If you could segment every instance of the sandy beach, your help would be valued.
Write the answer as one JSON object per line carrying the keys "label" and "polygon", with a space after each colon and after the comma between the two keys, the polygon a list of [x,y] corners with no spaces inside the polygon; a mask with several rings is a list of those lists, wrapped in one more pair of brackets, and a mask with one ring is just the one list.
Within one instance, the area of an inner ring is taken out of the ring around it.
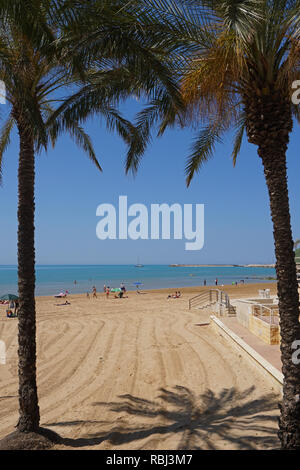
{"label": "sandy beach", "polygon": [[[167,300],[167,295],[177,290],[147,291],[141,295],[131,291],[125,299],[105,298],[101,293],[96,300],[82,295],[68,297],[69,305],[59,305],[65,301],[49,297],[37,298],[38,383],[41,418],[41,425],[57,432],[64,438],[58,449],[264,449],[280,447],[277,435],[278,396],[257,369],[244,361],[208,324],[209,312],[205,310],[188,310],[188,299],[203,288],[181,288],[182,298]],[[13,431],[18,418],[17,341],[17,320],[5,318],[5,307],[0,305],[0,338],[6,342],[7,360],[5,365],[0,365],[0,438]],[[261,283],[222,287],[232,298],[256,296]],[[276,283],[267,283],[262,286],[270,289],[273,295],[276,291]]]}

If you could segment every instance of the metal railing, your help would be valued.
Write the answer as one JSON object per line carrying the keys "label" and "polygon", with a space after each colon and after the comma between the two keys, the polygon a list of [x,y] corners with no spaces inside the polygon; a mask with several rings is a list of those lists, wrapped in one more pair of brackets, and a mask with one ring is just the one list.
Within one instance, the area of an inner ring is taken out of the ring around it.
{"label": "metal railing", "polygon": [[189,309],[201,305],[206,306],[204,305],[209,305],[213,302],[212,297],[211,291],[205,291],[189,299]]}
{"label": "metal railing", "polygon": [[270,318],[270,324],[277,324],[277,320],[275,323],[274,318],[274,317],[278,318],[279,316],[279,309],[278,305],[271,306],[267,306],[262,304],[254,303],[252,306],[252,314],[257,317],[259,317],[262,321],[266,321],[266,317]]}
{"label": "metal railing", "polygon": [[227,293],[218,289],[211,289],[208,291],[203,292],[189,299],[189,309],[201,305],[203,308],[212,304],[217,303],[219,304],[219,310],[222,315],[224,309],[228,309],[232,308],[230,303],[230,299]]}

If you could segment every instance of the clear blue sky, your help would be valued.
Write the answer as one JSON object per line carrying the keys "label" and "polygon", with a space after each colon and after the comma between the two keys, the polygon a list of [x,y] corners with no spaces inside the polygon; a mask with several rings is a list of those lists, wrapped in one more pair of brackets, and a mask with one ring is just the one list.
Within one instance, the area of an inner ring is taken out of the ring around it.
{"label": "clear blue sky", "polygon": [[[126,147],[118,136],[108,133],[103,122],[95,118],[84,126],[92,137],[97,154],[104,170],[102,175],[68,137],[62,137],[55,149],[49,149],[48,154],[37,155],[36,162],[36,260],[38,264],[135,264],[139,255],[142,264],[189,263],[265,263],[274,261],[274,252],[272,230],[267,191],[261,162],[254,147],[245,140],[237,165],[234,169],[231,160],[231,135],[227,135],[226,143],[217,146],[215,156],[195,178],[190,187],[186,189],[184,173],[185,162],[194,132],[188,129],[167,131],[163,137],[153,141],[146,154],[136,177],[126,176],[124,170],[124,159]],[[205,245],[201,251],[185,251],[184,240],[112,240],[100,241],[96,236],[96,207],[102,203],[117,203],[119,195],[127,195],[129,204],[138,202],[149,206],[153,203],[205,203]],[[17,185],[18,139],[16,132],[4,159],[3,170],[3,186],[0,190],[1,235],[0,254],[0,264],[16,264],[17,236]],[[300,238],[300,225],[299,210],[300,202],[299,185],[300,163],[299,155],[300,133],[298,126],[292,135],[287,158],[291,215],[294,238]],[[126,103],[122,108],[125,115],[131,117],[139,104],[133,100]]]}

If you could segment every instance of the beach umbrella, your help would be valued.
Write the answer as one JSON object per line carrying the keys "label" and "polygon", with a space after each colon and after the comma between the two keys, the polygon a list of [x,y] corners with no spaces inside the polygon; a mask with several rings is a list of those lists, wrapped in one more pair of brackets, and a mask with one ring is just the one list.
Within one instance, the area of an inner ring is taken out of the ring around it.
{"label": "beach umbrella", "polygon": [[144,284],[142,282],[134,282],[133,284],[136,288],[138,292],[140,287],[141,286]]}
{"label": "beach umbrella", "polygon": [[112,288],[111,287],[110,292],[119,292],[122,290],[119,288]]}
{"label": "beach umbrella", "polygon": [[13,294],[6,294],[0,297],[1,302],[2,301],[13,301],[18,300],[18,296],[17,296]]}

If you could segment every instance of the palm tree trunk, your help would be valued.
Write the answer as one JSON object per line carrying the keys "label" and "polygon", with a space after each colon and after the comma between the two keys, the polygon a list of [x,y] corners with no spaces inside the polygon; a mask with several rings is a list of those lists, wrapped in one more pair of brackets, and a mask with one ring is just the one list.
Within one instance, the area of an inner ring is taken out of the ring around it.
{"label": "palm tree trunk", "polygon": [[289,134],[292,128],[291,106],[289,98],[282,98],[275,91],[273,95],[248,101],[246,108],[248,118],[247,131],[249,141],[258,145],[258,153],[262,160],[265,177],[268,188],[275,246],[280,322],[282,371],[284,376],[283,391],[283,402],[279,405],[281,412],[279,423],[279,437],[283,449],[300,449],[300,365],[295,364],[292,358],[294,350],[292,346],[295,340],[300,340],[299,307],[299,299],[294,247],[290,221],[289,203],[286,166],[286,152],[289,139]]}
{"label": "palm tree trunk", "polygon": [[18,351],[19,359],[19,411],[20,415],[17,427],[19,431],[26,432],[36,431],[39,427],[39,411],[36,380],[36,325],[35,302],[35,259],[34,236],[34,212],[35,208],[34,199],[35,164],[34,155],[34,144],[33,137],[20,118],[17,121],[20,140],[19,171],[18,170],[19,191],[18,214],[18,287],[19,291],[18,336],[19,347]]}
{"label": "palm tree trunk", "polygon": [[287,183],[285,151],[279,148],[260,151],[263,163],[266,181],[268,186],[274,234],[276,261],[276,270],[278,282],[278,292],[280,320],[282,371],[284,376],[283,395],[283,402],[280,406],[281,414],[279,425],[279,437],[284,449],[300,449],[300,366],[293,363],[292,356],[294,351],[292,347],[294,341],[300,340],[299,311],[299,301],[298,288],[293,241],[290,223],[289,203]]}

